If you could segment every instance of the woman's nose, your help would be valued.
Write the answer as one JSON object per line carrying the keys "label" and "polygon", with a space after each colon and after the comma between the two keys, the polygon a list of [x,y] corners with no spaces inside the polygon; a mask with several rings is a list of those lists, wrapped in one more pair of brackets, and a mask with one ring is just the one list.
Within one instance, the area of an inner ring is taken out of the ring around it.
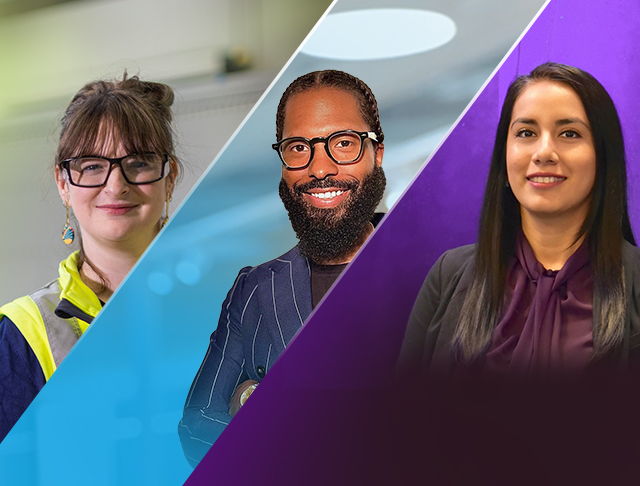
{"label": "woman's nose", "polygon": [[533,157],[533,162],[537,164],[553,163],[554,164],[558,162],[558,156],[554,140],[551,134],[545,133],[539,137]]}
{"label": "woman's nose", "polygon": [[129,190],[129,185],[124,177],[121,166],[114,165],[111,170],[109,174],[105,185],[104,190],[110,194],[116,196],[126,192]]}

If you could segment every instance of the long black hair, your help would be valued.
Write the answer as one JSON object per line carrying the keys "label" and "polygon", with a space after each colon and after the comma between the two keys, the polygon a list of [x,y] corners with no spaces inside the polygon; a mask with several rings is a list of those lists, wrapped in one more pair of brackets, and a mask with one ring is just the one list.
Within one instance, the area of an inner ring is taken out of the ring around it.
{"label": "long black hair", "polygon": [[535,68],[530,74],[519,77],[509,86],[500,116],[483,203],[472,281],[463,305],[454,338],[454,344],[462,359],[469,362],[482,354],[488,347],[502,310],[508,266],[514,254],[516,239],[521,229],[520,206],[507,182],[506,157],[506,145],[514,104],[525,88],[533,83],[544,80],[564,83],[572,88],[581,100],[592,130],[596,159],[596,175],[589,212],[576,238],[587,237],[594,274],[593,327],[594,357],[602,356],[616,346],[623,337],[626,307],[625,285],[622,258],[623,238],[635,246],[627,209],[627,182],[624,143],[619,118],[613,102],[606,90],[593,76],[575,67],[554,63],[545,63]]}

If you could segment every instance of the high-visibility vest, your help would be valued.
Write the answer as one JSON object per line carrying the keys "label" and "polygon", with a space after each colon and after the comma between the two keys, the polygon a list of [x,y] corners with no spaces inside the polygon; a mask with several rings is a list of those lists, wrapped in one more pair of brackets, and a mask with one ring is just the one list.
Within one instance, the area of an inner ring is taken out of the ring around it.
{"label": "high-visibility vest", "polygon": [[80,277],[77,267],[78,252],[74,252],[59,265],[59,278],[30,294],[0,307],[0,319],[6,315],[16,326],[31,347],[42,369],[46,380],[48,380],[74,345],[86,330],[93,319],[101,309],[100,299],[89,289]]}

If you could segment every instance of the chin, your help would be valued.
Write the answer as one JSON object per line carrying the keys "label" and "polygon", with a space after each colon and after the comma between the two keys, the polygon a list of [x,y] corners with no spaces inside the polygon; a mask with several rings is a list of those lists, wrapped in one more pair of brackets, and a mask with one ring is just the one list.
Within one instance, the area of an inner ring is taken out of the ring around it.
{"label": "chin", "polygon": [[126,241],[131,239],[142,233],[144,227],[142,224],[129,223],[125,224],[114,224],[106,226],[102,232],[102,239],[108,241],[115,242]]}
{"label": "chin", "polygon": [[333,213],[337,215],[341,215],[345,213],[346,209],[349,200],[345,200],[338,205],[333,207],[320,207],[309,204],[307,204],[307,212],[311,217],[315,214],[319,213],[320,214],[324,214]]}
{"label": "chin", "polygon": [[313,221],[319,224],[326,225],[327,223],[332,224],[339,224],[344,218],[346,214],[346,201],[337,206],[330,208],[321,208],[309,205],[306,209],[306,214],[309,220]]}
{"label": "chin", "polygon": [[547,205],[540,205],[527,208],[523,208],[532,216],[541,219],[546,219],[564,217],[576,215],[579,211],[576,207],[566,207]]}

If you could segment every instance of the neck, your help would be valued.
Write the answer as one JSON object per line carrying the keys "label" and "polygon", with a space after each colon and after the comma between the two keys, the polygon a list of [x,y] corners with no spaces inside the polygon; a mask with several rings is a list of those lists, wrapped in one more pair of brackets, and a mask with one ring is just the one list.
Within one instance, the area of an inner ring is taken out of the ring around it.
{"label": "neck", "polygon": [[118,242],[99,242],[87,236],[83,238],[83,247],[85,256],[100,273],[106,281],[104,285],[98,274],[86,263],[81,267],[80,275],[83,281],[91,290],[95,292],[98,298],[104,302],[108,300],[130,271],[151,242],[159,230],[151,238],[144,241],[122,243]]}
{"label": "neck", "polygon": [[585,234],[576,240],[584,219],[574,218],[572,222],[562,218],[545,218],[535,217],[523,210],[521,214],[523,232],[529,243],[538,261],[548,270],[560,270],[571,256],[581,245],[584,240]]}
{"label": "neck", "polygon": [[364,229],[362,234],[359,238],[350,252],[337,258],[319,261],[313,261],[316,263],[322,265],[337,265],[349,263],[355,256],[374,230],[372,223],[367,223]]}

